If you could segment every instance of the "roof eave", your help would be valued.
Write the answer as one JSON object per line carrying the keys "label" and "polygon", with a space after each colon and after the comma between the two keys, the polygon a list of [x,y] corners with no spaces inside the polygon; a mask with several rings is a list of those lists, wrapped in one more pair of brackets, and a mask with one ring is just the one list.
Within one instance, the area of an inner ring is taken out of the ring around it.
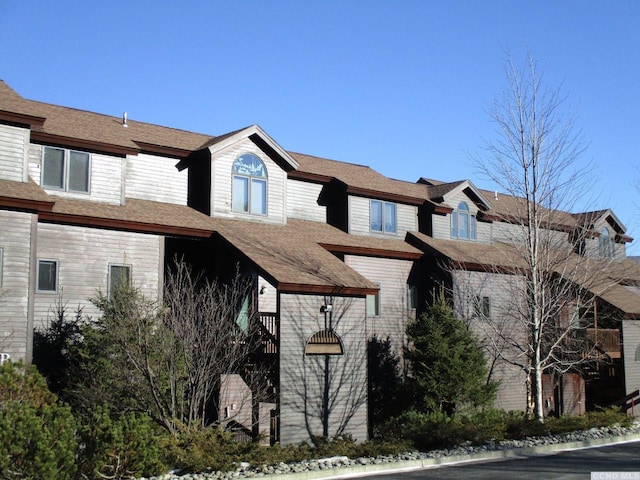
{"label": "roof eave", "polygon": [[372,198],[392,201],[394,202],[418,206],[420,206],[427,202],[427,199],[386,192],[363,188],[359,187],[349,186],[347,188],[347,193],[352,195]]}
{"label": "roof eave", "polygon": [[183,159],[188,157],[192,152],[191,150],[179,148],[148,143],[143,141],[135,140],[135,142],[140,148],[140,152],[145,153],[156,154],[168,157],[179,159]]}
{"label": "roof eave", "polygon": [[62,136],[39,131],[31,131],[31,140],[38,143],[47,144],[52,144],[75,148],[90,151],[95,151],[123,156],[130,155],[138,155],[139,149],[133,147],[129,147],[121,145],[116,145],[89,140]]}
{"label": "roof eave", "polygon": [[407,260],[419,260],[422,256],[422,252],[417,252],[397,251],[378,248],[362,247],[358,246],[344,245],[319,242],[320,246],[333,253],[349,254],[356,255],[373,257],[398,259]]}
{"label": "roof eave", "polygon": [[46,119],[43,117],[21,113],[14,112],[2,110],[0,113],[0,121],[3,121],[18,124],[32,126],[43,126]]}
{"label": "roof eave", "polygon": [[45,212],[50,211],[53,209],[55,202],[29,199],[25,199],[13,197],[0,196],[0,207],[35,212]]}
{"label": "roof eave", "polygon": [[356,287],[352,287],[332,285],[317,285],[279,282],[277,285],[277,289],[279,293],[302,294],[316,294],[341,296],[362,297],[369,295],[374,295],[379,292],[379,288]]}
{"label": "roof eave", "polygon": [[200,229],[196,228],[171,225],[166,225],[128,220],[107,218],[56,212],[48,211],[50,212],[40,212],[38,217],[39,221],[80,226],[106,228],[106,229],[132,231],[136,232],[168,235],[186,237],[208,238],[213,234],[212,230]]}

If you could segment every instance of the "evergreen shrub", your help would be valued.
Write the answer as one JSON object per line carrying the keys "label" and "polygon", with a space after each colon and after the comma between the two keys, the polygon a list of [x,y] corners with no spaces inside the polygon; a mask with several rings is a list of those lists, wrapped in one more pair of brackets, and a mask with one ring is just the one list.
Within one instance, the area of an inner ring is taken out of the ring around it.
{"label": "evergreen shrub", "polygon": [[76,422],[68,406],[63,404],[48,390],[45,380],[33,367],[27,368],[20,364],[8,362],[0,365],[0,478],[29,478],[41,480],[62,480],[75,478],[76,470],[77,441],[76,436]]}
{"label": "evergreen shrub", "polygon": [[87,419],[81,429],[82,446],[80,462],[83,473],[90,478],[119,478],[158,474],[167,469],[160,459],[159,436],[158,428],[147,415],[132,412],[124,413],[112,418],[108,407],[104,406],[96,408],[92,415]]}

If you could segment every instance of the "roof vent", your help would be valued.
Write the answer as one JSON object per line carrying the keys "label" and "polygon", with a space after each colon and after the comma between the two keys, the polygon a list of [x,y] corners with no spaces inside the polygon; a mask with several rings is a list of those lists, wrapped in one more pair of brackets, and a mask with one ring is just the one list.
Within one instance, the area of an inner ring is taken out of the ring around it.
{"label": "roof vent", "polygon": [[496,189],[494,192],[494,200],[498,200],[498,193]]}
{"label": "roof vent", "polygon": [[122,118],[122,126],[126,128],[128,127],[127,120],[127,112],[124,112]]}

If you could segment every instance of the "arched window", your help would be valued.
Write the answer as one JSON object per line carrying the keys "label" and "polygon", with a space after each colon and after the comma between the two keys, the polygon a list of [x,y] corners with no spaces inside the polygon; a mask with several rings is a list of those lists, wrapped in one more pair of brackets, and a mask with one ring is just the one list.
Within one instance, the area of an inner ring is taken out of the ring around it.
{"label": "arched window", "polygon": [[476,240],[476,217],[470,213],[468,205],[464,202],[460,202],[456,210],[451,213],[451,237],[466,240]]}
{"label": "arched window", "polygon": [[240,156],[234,161],[232,169],[233,176],[232,195],[232,211],[237,212],[263,215],[267,215],[267,171],[263,162],[254,154],[247,153]]}
{"label": "arched window", "polygon": [[603,228],[600,235],[599,244],[599,252],[601,257],[610,258],[614,256],[615,250],[614,245],[614,241],[611,237],[608,228]]}

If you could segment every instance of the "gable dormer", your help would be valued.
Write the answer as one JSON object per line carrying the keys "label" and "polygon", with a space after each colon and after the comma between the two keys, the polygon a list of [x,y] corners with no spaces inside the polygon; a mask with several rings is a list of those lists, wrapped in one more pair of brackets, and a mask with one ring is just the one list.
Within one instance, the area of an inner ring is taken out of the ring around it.
{"label": "gable dormer", "polygon": [[286,223],[286,184],[287,172],[298,168],[297,162],[256,124],[249,127],[218,137],[205,144],[201,150],[178,164],[179,169],[189,168],[189,205],[213,217],[223,217],[282,224]]}
{"label": "gable dormer", "polygon": [[624,258],[626,255],[626,243],[630,243],[633,239],[626,234],[627,229],[611,209],[602,210],[582,213],[574,215],[582,231],[580,242],[580,252],[587,256],[606,258]]}
{"label": "gable dormer", "polygon": [[468,180],[464,180],[450,183],[442,183],[420,178],[419,182],[429,186],[429,200],[437,206],[432,213],[432,228],[431,235],[437,238],[467,241],[476,241],[489,242],[491,237],[490,224],[479,224],[478,220],[486,212],[493,208],[484,193]]}

